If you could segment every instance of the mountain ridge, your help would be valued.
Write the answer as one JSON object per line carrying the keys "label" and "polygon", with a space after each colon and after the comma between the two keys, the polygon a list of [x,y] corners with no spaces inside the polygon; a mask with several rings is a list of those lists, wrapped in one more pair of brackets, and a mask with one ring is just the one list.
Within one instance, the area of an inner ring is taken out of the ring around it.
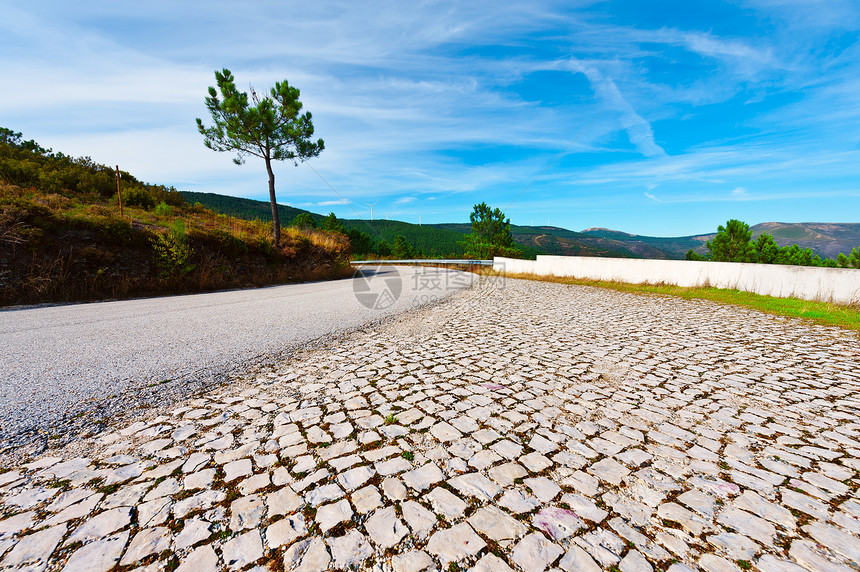
{"label": "mountain ridge", "polygon": [[[639,235],[602,227],[592,227],[579,231],[552,226],[524,226],[511,224],[514,241],[524,249],[526,256],[545,254],[576,256],[605,256],[635,258],[682,259],[690,249],[702,255],[707,252],[706,243],[714,237],[716,232],[674,237],[663,237]],[[772,234],[779,246],[788,246],[795,243],[825,258],[834,258],[841,252],[848,253],[860,244],[860,223],[800,223],[764,222],[751,226],[754,239],[764,232]],[[436,256],[461,255],[463,251],[458,238],[472,231],[470,223],[435,223],[420,225],[399,221],[356,219],[343,219],[344,227],[373,232],[375,238],[392,242],[394,237],[400,234],[426,254]],[[214,210],[233,216],[271,220],[271,208],[268,202],[207,193],[183,192],[189,202],[197,201]],[[306,212],[319,222],[325,215],[279,204],[282,223],[286,225],[300,212]],[[428,229],[437,229],[440,233],[435,236]]]}

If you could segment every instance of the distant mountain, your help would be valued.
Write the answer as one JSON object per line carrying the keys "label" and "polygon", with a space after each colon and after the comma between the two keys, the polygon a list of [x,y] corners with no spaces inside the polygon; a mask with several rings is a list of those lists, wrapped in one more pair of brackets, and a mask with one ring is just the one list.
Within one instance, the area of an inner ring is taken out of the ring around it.
{"label": "distant mountain", "polygon": [[[624,244],[609,244],[579,233],[558,227],[542,226],[538,227],[511,225],[512,234],[515,242],[524,250],[524,255],[529,258],[531,254],[544,254],[574,256],[595,256],[629,258],[642,257]],[[471,223],[441,223],[429,225],[441,229],[456,231],[464,235],[471,232]]]}
{"label": "distant mountain", "polygon": [[618,248],[627,248],[640,257],[647,258],[672,259],[683,259],[690,248],[702,255],[706,251],[705,242],[714,236],[714,234],[679,237],[654,237],[631,234],[603,228],[589,228],[581,233],[594,239],[601,240]]}
{"label": "distant mountain", "polygon": [[[841,252],[848,254],[854,248],[860,246],[860,223],[794,223],[764,222],[751,227],[753,240],[763,233],[771,233],[779,246],[789,246],[796,243],[802,248],[809,248],[823,258],[834,258]],[[716,233],[670,238],[634,235],[602,228],[592,228],[582,231],[586,235],[602,238],[623,245],[646,258],[683,258],[688,250],[692,249],[701,255],[707,252],[706,242],[712,240]],[[664,256],[646,254],[647,246],[665,254]]]}
{"label": "distant mountain", "polygon": [[790,223],[766,222],[751,227],[754,238],[765,232],[773,235],[776,242],[782,247],[796,243],[803,248],[809,247],[818,255],[828,258],[834,258],[841,252],[847,254],[854,248],[860,247],[860,223]]}
{"label": "distant mountain", "polygon": [[[714,237],[715,233],[678,237],[656,237],[631,234],[606,228],[591,228],[578,232],[551,226],[511,226],[515,242],[524,249],[524,256],[531,259],[537,254],[665,259],[683,259],[690,248],[700,254],[707,253],[706,242]],[[398,221],[383,220],[345,219],[343,223],[347,229],[354,228],[370,235],[375,241],[384,240],[390,244],[400,234],[427,256],[436,257],[463,256],[463,248],[460,242],[471,230],[470,223],[443,223],[419,225]],[[839,252],[849,253],[851,249],[860,246],[860,223],[789,223],[767,222],[751,227],[754,238],[764,232],[771,233],[780,247],[796,243],[803,248],[809,247],[822,257],[835,258]],[[199,202],[220,213],[247,219],[271,220],[271,210],[268,202],[207,193],[182,192],[189,203]],[[287,226],[300,212],[307,212],[319,222],[323,215],[279,204],[279,209],[282,225]]]}

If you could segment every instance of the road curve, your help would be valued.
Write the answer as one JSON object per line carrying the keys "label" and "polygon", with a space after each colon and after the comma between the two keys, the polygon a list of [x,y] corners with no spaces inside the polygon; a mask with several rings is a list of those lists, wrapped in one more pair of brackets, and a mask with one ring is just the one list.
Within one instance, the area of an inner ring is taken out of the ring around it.
{"label": "road curve", "polygon": [[15,442],[15,436],[39,431],[90,407],[92,403],[167,380],[180,380],[187,385],[196,378],[211,377],[265,356],[278,354],[320,337],[345,331],[404,311],[469,286],[474,275],[444,269],[387,266],[364,269],[362,274],[349,279],[203,294],[1,311],[0,321],[0,442]]}

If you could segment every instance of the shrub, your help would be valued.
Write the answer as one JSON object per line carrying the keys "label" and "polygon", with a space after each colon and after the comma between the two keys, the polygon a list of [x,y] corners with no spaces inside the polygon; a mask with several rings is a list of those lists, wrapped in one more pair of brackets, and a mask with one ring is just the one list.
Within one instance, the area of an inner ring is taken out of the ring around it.
{"label": "shrub", "polygon": [[155,207],[154,214],[158,216],[169,216],[173,214],[173,207],[162,201]]}
{"label": "shrub", "polygon": [[194,265],[189,262],[193,252],[188,243],[184,222],[177,219],[169,228],[166,233],[159,234],[150,239],[156,257],[156,261],[162,277],[173,277],[185,275],[194,269]]}
{"label": "shrub", "polygon": [[290,226],[297,228],[304,229],[312,229],[317,227],[316,221],[310,214],[306,212],[302,212],[295,217],[292,222]]}
{"label": "shrub", "polygon": [[123,201],[126,206],[136,206],[148,210],[153,209],[156,205],[154,197],[145,189],[138,187],[134,187],[127,190],[123,195]]}

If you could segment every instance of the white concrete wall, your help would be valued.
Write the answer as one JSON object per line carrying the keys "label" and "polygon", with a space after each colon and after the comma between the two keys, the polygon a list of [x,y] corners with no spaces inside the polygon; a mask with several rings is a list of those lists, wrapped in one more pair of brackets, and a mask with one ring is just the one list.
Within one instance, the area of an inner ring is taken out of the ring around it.
{"label": "white concrete wall", "polygon": [[667,260],[625,259],[593,257],[573,257],[538,255],[535,261],[496,257],[494,261],[494,270],[507,273],[527,273],[642,284],[667,284],[688,287],[713,287],[738,290],[784,298],[793,297],[808,300],[852,304],[860,304],[860,270],[781,265]]}

